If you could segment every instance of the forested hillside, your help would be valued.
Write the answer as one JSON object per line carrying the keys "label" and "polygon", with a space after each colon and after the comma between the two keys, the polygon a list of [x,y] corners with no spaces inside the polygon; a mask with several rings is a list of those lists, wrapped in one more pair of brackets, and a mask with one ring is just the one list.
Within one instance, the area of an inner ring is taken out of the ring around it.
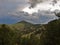
{"label": "forested hillside", "polygon": [[19,23],[9,25],[3,24],[0,25],[0,45],[60,45],[60,19],[52,21],[47,24],[43,25],[41,24],[32,24],[24,21],[18,22]]}

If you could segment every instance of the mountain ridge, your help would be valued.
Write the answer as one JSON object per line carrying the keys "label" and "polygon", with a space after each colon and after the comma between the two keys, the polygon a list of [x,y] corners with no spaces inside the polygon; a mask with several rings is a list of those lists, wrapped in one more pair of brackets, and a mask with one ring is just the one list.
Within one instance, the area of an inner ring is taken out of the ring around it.
{"label": "mountain ridge", "polygon": [[[39,25],[27,24],[27,23],[23,21],[20,23],[13,24],[9,25],[3,24],[0,25],[0,42],[1,40],[0,44],[3,45],[17,45],[15,44],[20,45],[29,45],[27,44],[34,45],[60,45],[60,19],[58,19],[53,21],[52,21],[47,24],[43,25]],[[23,23],[22,24],[22,22],[23,22]],[[2,37],[2,38],[1,39],[1,37]],[[8,43],[7,44],[7,42],[8,42]],[[52,42],[52,43],[51,44],[51,42]]]}

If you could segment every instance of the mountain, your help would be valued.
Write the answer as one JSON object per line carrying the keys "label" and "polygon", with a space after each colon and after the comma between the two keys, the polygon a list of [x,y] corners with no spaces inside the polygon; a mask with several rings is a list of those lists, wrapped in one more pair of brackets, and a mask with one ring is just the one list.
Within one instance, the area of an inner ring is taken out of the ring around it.
{"label": "mountain", "polygon": [[59,37],[60,33],[60,18],[59,20],[55,20],[50,22],[46,25],[45,26],[46,31],[43,32],[40,38],[41,39],[40,44],[43,45],[60,45],[60,40],[59,42],[60,38],[60,35]]}
{"label": "mountain", "polygon": [[36,29],[40,27],[40,24],[35,24],[37,25],[24,21],[20,21],[22,22],[19,22],[15,24],[9,25],[10,28],[14,28],[12,29],[23,31],[21,32],[25,34],[25,32],[28,33],[35,31]]}
{"label": "mountain", "polygon": [[42,24],[44,25],[38,24],[32,24],[28,22],[24,21],[19,22],[15,24],[5,25],[7,24],[1,24],[0,27],[0,44],[3,45],[60,45],[60,19],[58,19],[53,21],[52,21],[47,24]]}

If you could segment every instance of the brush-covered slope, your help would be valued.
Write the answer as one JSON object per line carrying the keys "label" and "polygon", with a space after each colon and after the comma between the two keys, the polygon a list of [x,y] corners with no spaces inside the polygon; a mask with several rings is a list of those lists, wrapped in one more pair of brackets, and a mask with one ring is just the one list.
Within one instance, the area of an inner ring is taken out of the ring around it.
{"label": "brush-covered slope", "polygon": [[59,20],[55,20],[50,22],[46,25],[45,26],[46,31],[43,32],[40,38],[40,44],[43,45],[60,45],[60,18]]}
{"label": "brush-covered slope", "polygon": [[15,24],[9,25],[10,27],[16,30],[18,30],[25,33],[29,33],[34,31],[40,28],[40,23],[39,25],[37,24],[38,25],[32,24],[31,23],[24,21],[20,21],[22,22],[19,22]]}
{"label": "brush-covered slope", "polygon": [[18,22],[19,23],[9,25],[3,24],[0,25],[0,45],[60,45],[60,19],[52,21],[47,24],[43,25],[39,24],[32,24],[28,22],[24,21]]}

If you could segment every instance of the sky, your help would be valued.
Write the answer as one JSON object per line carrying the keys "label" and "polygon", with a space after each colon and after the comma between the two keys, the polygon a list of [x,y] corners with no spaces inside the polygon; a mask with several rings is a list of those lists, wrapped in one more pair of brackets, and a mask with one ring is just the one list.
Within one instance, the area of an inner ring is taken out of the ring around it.
{"label": "sky", "polygon": [[16,23],[16,22],[21,20],[20,18],[20,20],[16,17],[12,16],[11,12],[12,13],[14,12],[17,11],[18,7],[19,9],[19,10],[26,5],[28,4],[24,1],[26,0],[0,0],[0,23],[10,24],[11,23]]}
{"label": "sky", "polygon": [[[47,0],[43,0],[43,2],[42,3],[37,1],[35,4],[34,2],[33,0],[32,4],[30,0],[0,0],[0,25],[1,23],[8,24],[12,24],[18,22],[22,20],[24,20],[28,22],[30,22],[36,24],[45,24],[52,20],[57,19],[57,18],[52,12],[56,9],[60,10],[59,4],[60,6],[59,0],[58,3],[54,5],[56,6],[54,6],[50,5],[52,4],[52,2],[48,0],[47,2]],[[35,5],[33,6],[35,7],[31,8],[28,7],[32,7],[30,6],[34,3]]]}

